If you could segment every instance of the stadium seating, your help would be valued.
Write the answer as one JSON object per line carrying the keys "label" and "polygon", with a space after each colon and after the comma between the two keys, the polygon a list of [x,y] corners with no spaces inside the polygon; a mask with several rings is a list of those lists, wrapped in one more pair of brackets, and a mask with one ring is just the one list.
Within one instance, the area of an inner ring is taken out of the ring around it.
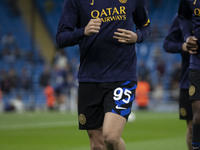
{"label": "stadium seating", "polygon": [[[24,66],[28,69],[28,73],[29,77],[34,78],[33,87],[31,88],[37,88],[38,84],[36,81],[38,77],[41,73],[42,69],[37,69],[42,65],[40,60],[41,60],[39,55],[37,46],[33,45],[30,33],[27,29],[23,20],[20,14],[16,16],[15,12],[12,12],[12,8],[9,6],[8,1],[4,0],[3,0],[1,1],[0,2],[0,19],[1,17],[0,26],[0,39],[2,39],[6,34],[11,33],[15,38],[16,42],[16,46],[21,50],[20,52],[26,53],[32,55],[32,59],[28,60],[29,59],[28,57],[24,57],[16,60],[14,63],[10,64],[4,61],[1,54],[0,63],[0,69],[3,69],[7,71],[12,68],[14,68],[19,76],[21,75],[21,71]],[[10,94],[7,94],[3,95],[3,100],[7,106],[7,103],[8,105],[10,100],[16,97],[16,95],[20,93],[25,104],[28,106],[30,101],[30,90],[28,91],[13,89]],[[4,47],[1,42],[0,47],[0,53],[2,54],[3,49]],[[44,103],[45,101],[44,100],[46,99],[42,98],[40,103]],[[35,74],[33,74],[33,73],[36,69]],[[42,95],[41,91],[39,95]],[[13,52],[13,49],[10,50]]]}

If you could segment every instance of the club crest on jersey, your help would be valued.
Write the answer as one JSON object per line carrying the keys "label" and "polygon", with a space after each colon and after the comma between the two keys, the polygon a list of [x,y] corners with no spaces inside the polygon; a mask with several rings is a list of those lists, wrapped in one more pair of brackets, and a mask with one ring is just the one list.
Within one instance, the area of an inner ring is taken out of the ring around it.
{"label": "club crest on jersey", "polygon": [[125,2],[126,4],[127,0],[119,0],[119,2],[124,4]]}

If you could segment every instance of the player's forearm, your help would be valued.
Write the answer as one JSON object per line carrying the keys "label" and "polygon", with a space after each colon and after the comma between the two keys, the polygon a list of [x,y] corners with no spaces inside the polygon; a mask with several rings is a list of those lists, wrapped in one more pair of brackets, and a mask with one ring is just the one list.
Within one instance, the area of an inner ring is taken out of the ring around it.
{"label": "player's forearm", "polygon": [[82,29],[77,29],[74,31],[61,31],[63,30],[58,31],[56,38],[57,45],[61,48],[69,46],[73,46],[79,43],[80,39],[84,36],[84,28],[80,28]]}
{"label": "player's forearm", "polygon": [[192,12],[189,6],[189,5],[186,0],[180,0],[179,8],[178,13],[178,15],[180,23],[180,27],[182,31],[182,34],[184,38],[184,40],[185,42],[187,38],[191,36],[192,36],[192,29],[193,31],[192,24]]}
{"label": "player's forearm", "polygon": [[137,30],[136,35],[137,33],[138,38],[137,39],[137,43],[141,43],[142,42],[147,38],[148,38],[151,33],[151,29],[150,24],[148,25],[143,27]]}
{"label": "player's forearm", "polygon": [[192,32],[193,29],[191,24],[191,20],[189,20],[185,18],[180,18],[180,25],[183,37],[184,37],[184,41],[186,41],[187,38],[193,35]]}
{"label": "player's forearm", "polygon": [[167,40],[165,40],[164,43],[163,47],[166,52],[171,53],[178,53],[182,52],[182,47],[183,43],[182,42],[178,42]]}

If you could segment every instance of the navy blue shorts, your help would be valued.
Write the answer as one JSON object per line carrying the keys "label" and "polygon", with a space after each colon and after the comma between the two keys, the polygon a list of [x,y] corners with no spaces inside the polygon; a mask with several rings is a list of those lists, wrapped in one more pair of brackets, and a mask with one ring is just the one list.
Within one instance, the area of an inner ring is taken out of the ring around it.
{"label": "navy blue shorts", "polygon": [[196,100],[200,101],[200,70],[197,70],[191,69],[189,72],[190,87],[189,89],[190,101],[196,101]]}
{"label": "navy blue shorts", "polygon": [[128,119],[129,114],[131,113],[132,103],[134,101],[135,97],[135,91],[137,86],[137,82],[131,81],[125,81],[123,82],[110,82],[102,83],[86,82],[88,83],[83,82],[79,83],[78,98],[78,113],[79,125],[79,129],[83,129],[87,130],[92,129],[96,129],[102,127],[105,113],[110,112],[121,115],[122,116],[127,119]]}
{"label": "navy blue shorts", "polygon": [[189,90],[187,89],[180,89],[180,93],[179,104],[179,115],[180,119],[187,120],[191,120],[193,119],[193,115],[191,101],[189,99]]}

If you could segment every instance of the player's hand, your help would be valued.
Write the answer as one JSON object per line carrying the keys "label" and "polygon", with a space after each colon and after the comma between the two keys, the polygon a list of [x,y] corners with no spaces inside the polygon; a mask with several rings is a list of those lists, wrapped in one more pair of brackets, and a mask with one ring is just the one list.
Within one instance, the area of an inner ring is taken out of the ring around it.
{"label": "player's hand", "polygon": [[136,43],[138,38],[137,34],[132,31],[124,29],[118,28],[116,33],[115,31],[114,34],[113,38],[117,39],[119,42],[124,43],[133,44],[131,43]]}
{"label": "player's hand", "polygon": [[182,45],[182,50],[185,52],[189,52],[188,48],[187,50],[187,45],[188,44],[184,43]]}
{"label": "player's hand", "polygon": [[90,35],[99,33],[100,28],[102,21],[101,19],[91,19],[85,28],[84,33],[86,36],[90,36]]}
{"label": "player's hand", "polygon": [[186,47],[188,50],[190,54],[197,54],[198,47],[197,40],[199,39],[195,38],[197,37],[191,36],[187,38],[186,43]]}

